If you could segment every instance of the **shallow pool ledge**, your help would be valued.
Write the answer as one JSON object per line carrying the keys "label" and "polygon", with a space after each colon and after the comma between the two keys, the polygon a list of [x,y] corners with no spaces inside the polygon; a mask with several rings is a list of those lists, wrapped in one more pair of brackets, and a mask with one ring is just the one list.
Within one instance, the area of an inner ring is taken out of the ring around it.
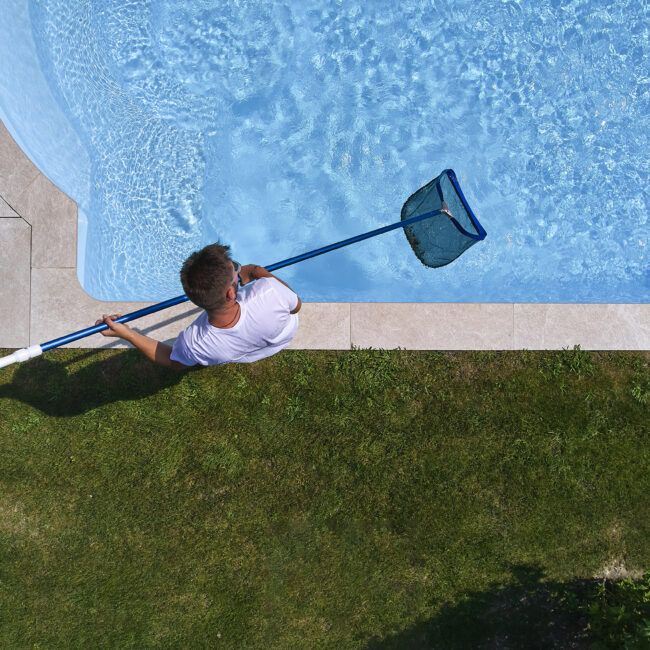
{"label": "shallow pool ledge", "polygon": [[[353,346],[389,349],[462,350],[559,349],[576,345],[592,350],[650,350],[650,304],[393,303],[304,303],[299,315],[300,328],[289,349],[349,349]],[[89,326],[104,313],[128,313],[151,303],[98,301],[87,294],[78,282],[76,264],[77,236],[77,208],[75,203],[48,180],[23,153],[0,121],[0,278],[0,348],[17,348],[40,343]],[[143,333],[168,343],[201,312],[189,302],[133,322],[132,326]],[[92,348],[122,348],[131,346],[119,340],[95,335],[65,347]]]}

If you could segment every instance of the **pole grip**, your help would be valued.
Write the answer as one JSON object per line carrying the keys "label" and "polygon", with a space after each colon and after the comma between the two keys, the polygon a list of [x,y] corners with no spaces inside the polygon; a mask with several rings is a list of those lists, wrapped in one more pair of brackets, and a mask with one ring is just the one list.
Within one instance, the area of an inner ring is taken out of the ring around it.
{"label": "pole grip", "polygon": [[0,359],[0,368],[6,367],[14,363],[23,362],[35,357],[41,355],[43,351],[40,345],[36,345],[26,348],[18,349],[11,354]]}

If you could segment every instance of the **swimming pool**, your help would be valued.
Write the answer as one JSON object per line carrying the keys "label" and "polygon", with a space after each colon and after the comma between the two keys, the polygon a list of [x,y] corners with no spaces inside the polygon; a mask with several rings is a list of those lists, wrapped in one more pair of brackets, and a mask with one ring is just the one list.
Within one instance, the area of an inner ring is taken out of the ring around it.
{"label": "swimming pool", "polygon": [[81,214],[77,272],[86,291],[103,300],[160,300],[182,293],[177,271],[189,252],[219,238],[230,245],[239,261],[268,264],[395,221],[408,195],[450,166],[489,236],[449,266],[434,270],[421,266],[399,230],[280,271],[306,302],[647,302],[650,279],[647,256],[650,101],[648,9],[633,2],[497,2],[401,3],[375,2],[262,3],[90,2],[10,0],[0,50],[0,117],[39,168],[78,203]]}

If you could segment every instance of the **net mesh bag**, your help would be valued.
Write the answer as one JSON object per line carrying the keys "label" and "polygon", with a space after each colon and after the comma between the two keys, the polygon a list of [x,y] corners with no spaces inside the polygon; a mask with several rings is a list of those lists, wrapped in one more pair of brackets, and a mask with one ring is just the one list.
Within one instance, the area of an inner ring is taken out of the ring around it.
{"label": "net mesh bag", "polygon": [[454,172],[450,169],[444,171],[437,177],[411,195],[402,207],[401,216],[402,221],[419,216],[432,215],[426,218],[404,227],[404,232],[411,247],[418,258],[425,266],[435,268],[449,264],[475,243],[485,238],[486,233],[476,218],[463,195]]}

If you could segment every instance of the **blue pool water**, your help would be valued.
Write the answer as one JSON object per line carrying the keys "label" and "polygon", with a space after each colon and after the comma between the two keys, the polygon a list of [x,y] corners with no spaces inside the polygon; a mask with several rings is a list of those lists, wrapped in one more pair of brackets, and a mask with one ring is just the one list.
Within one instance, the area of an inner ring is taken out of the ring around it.
{"label": "blue pool water", "polygon": [[650,285],[648,254],[650,79],[648,2],[589,0],[378,1],[250,2],[147,0],[5,0],[5,22],[0,39],[0,117],[40,169],[77,202],[80,209],[79,272],[83,287],[103,300],[160,300],[182,293],[177,271],[188,253],[217,239],[230,244],[239,262],[270,263],[397,221],[405,198],[447,167],[453,168],[488,237],[447,267],[433,270],[419,264],[400,229],[278,272],[306,301],[525,302],[647,302]]}

